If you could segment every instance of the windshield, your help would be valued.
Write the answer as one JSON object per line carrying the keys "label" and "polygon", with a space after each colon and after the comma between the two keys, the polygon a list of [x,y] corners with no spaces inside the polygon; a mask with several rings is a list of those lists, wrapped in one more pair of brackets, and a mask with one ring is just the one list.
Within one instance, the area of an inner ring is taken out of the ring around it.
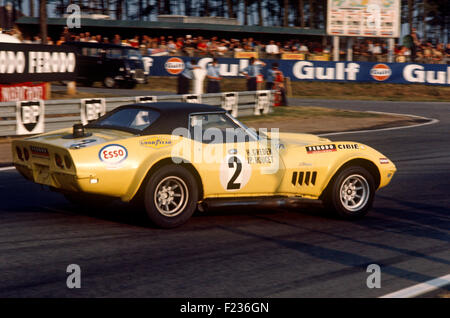
{"label": "windshield", "polygon": [[127,108],[114,112],[109,115],[98,120],[89,127],[119,128],[135,130],[142,131],[147,128],[155,122],[160,115],[157,111],[139,108]]}
{"label": "windshield", "polygon": [[139,50],[135,49],[129,49],[124,51],[124,57],[128,59],[142,59],[142,56]]}

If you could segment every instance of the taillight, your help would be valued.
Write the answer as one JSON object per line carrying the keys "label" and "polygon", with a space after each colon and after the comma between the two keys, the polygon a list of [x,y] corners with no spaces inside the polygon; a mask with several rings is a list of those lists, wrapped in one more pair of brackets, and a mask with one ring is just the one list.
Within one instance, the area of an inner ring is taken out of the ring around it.
{"label": "taillight", "polygon": [[26,160],[28,161],[30,157],[29,152],[27,148],[23,148],[25,149],[23,150],[25,159]]}
{"label": "taillight", "polygon": [[23,154],[21,149],[17,146],[16,148],[16,152],[19,159],[23,161],[24,160],[23,158]]}
{"label": "taillight", "polygon": [[64,161],[67,169],[70,169],[72,164],[71,160],[67,155],[65,156],[64,157]]}
{"label": "taillight", "polygon": [[64,168],[63,161],[61,157],[57,154],[55,154],[55,162],[58,167],[62,169]]}

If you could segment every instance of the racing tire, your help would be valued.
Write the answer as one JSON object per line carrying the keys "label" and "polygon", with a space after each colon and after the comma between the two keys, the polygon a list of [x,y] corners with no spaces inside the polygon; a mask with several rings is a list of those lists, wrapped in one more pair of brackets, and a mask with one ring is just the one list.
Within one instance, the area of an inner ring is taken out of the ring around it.
{"label": "racing tire", "polygon": [[115,88],[116,86],[116,81],[113,77],[109,76],[108,76],[103,79],[103,83],[104,87],[109,88]]}
{"label": "racing tire", "polygon": [[326,208],[333,211],[339,217],[345,219],[357,219],[366,215],[372,206],[375,192],[375,184],[373,176],[368,171],[362,167],[356,166],[350,166],[339,172],[333,179],[327,190],[323,199]]}
{"label": "racing tire", "polygon": [[163,167],[149,177],[146,185],[144,195],[144,203],[147,214],[152,223],[161,228],[172,228],[177,227],[187,222],[196,210],[199,192],[196,180],[192,174],[185,168],[179,165],[168,165]]}

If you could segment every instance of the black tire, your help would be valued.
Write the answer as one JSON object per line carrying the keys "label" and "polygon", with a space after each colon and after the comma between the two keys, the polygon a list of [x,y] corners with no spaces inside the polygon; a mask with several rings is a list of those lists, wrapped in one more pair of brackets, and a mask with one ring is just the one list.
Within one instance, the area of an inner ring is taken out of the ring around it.
{"label": "black tire", "polygon": [[103,80],[103,83],[104,87],[109,88],[115,88],[117,83],[116,82],[114,78],[110,76],[106,76]]}
{"label": "black tire", "polygon": [[332,180],[325,193],[323,199],[325,207],[334,212],[341,218],[346,219],[357,219],[366,215],[372,206],[375,192],[375,185],[373,177],[367,170],[359,166],[349,166],[340,171]]}
{"label": "black tire", "polygon": [[149,219],[157,226],[163,228],[173,228],[181,225],[188,221],[196,209],[198,198],[198,186],[195,178],[187,169],[179,165],[168,165],[162,167],[149,178],[146,185],[144,195],[144,203]]}

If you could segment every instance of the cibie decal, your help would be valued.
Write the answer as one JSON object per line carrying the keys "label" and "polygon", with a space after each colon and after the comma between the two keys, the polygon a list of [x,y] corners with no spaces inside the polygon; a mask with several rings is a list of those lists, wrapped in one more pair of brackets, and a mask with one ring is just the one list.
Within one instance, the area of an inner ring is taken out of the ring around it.
{"label": "cibie decal", "polygon": [[370,71],[370,76],[371,74],[372,78],[378,81],[384,81],[388,79],[391,76],[392,72],[391,68],[388,65],[380,63],[381,64],[378,64],[374,65]]}
{"label": "cibie decal", "polygon": [[185,66],[184,61],[181,59],[177,57],[172,57],[174,58],[169,58],[164,65],[165,68],[168,73],[171,74],[175,75],[179,74],[184,70]]}
{"label": "cibie decal", "polygon": [[157,149],[165,147],[170,146],[173,144],[172,137],[167,137],[155,136],[148,138],[144,139],[140,141],[141,146],[153,148]]}
{"label": "cibie decal", "polygon": [[116,166],[123,162],[127,157],[128,155],[127,149],[123,146],[118,144],[109,144],[111,145],[104,146],[99,152],[99,159],[103,162],[109,166]]}
{"label": "cibie decal", "polygon": [[231,155],[227,155],[223,161],[220,167],[220,182],[223,188],[228,191],[237,191],[243,188],[248,182],[250,178],[252,172],[251,167],[243,157],[239,155],[233,154]]}
{"label": "cibie decal", "polygon": [[389,160],[386,158],[380,158],[379,161],[380,159],[380,164],[389,164]]}
{"label": "cibie decal", "polygon": [[359,145],[357,144],[340,144],[336,147],[338,147],[338,149],[359,149]]}
{"label": "cibie decal", "polygon": [[336,146],[335,144],[328,144],[326,145],[310,146],[306,146],[306,150],[308,154],[320,153],[327,152],[332,152],[337,151]]}

